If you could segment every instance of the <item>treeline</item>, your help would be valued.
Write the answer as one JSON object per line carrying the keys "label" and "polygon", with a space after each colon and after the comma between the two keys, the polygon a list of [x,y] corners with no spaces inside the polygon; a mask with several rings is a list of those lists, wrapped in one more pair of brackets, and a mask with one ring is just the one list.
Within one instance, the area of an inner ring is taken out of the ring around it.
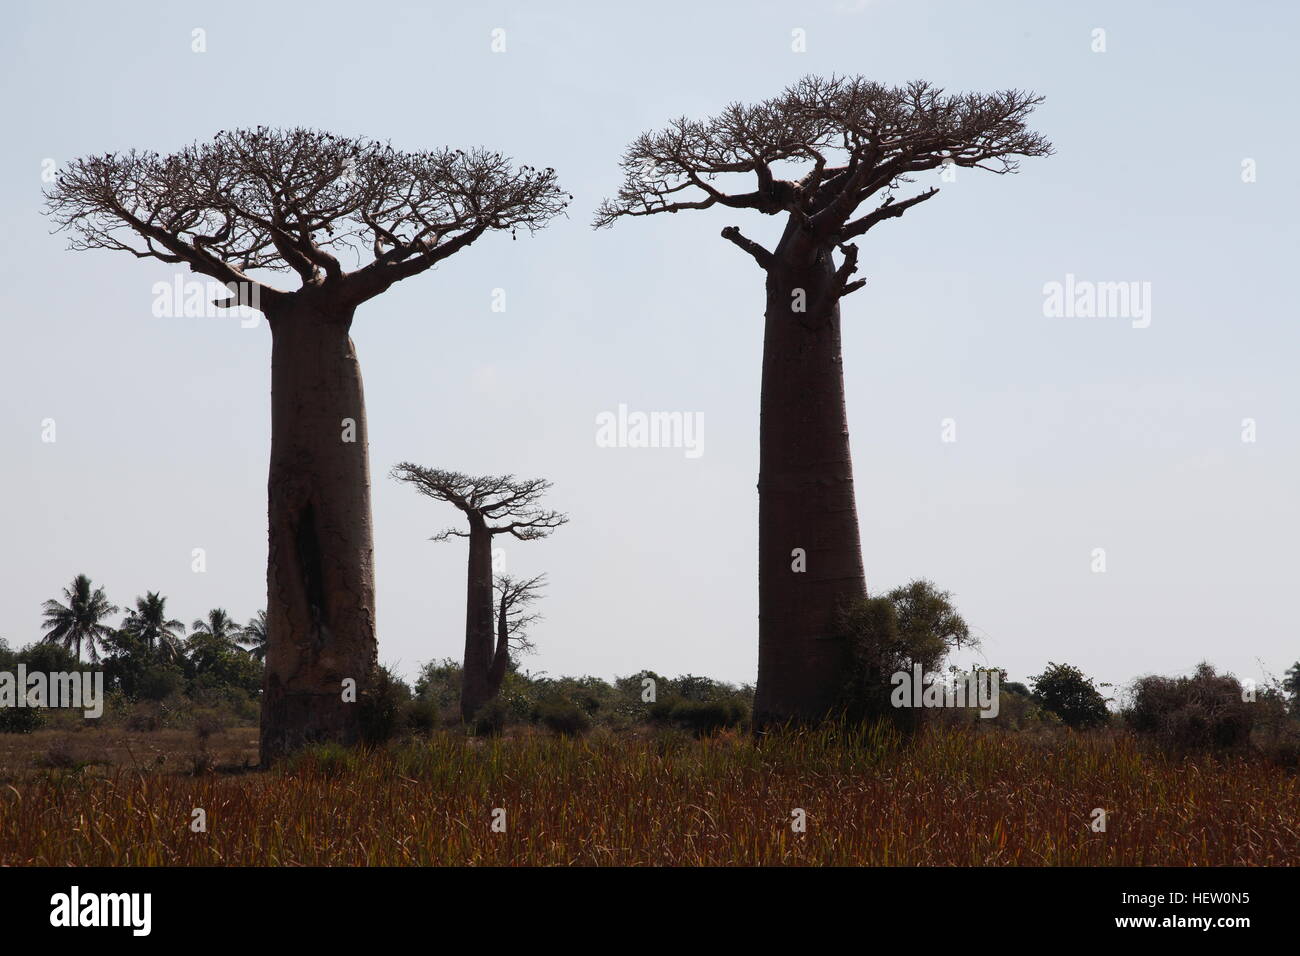
{"label": "treeline", "polygon": [[[30,672],[56,673],[90,669],[104,673],[107,715],[125,718],[138,729],[155,729],[208,710],[220,713],[227,719],[250,723],[257,722],[266,647],[265,612],[260,612],[241,626],[224,608],[215,608],[189,626],[167,615],[167,599],[158,592],[145,592],[115,625],[110,621],[124,612],[82,573],[56,598],[43,602],[45,637],[16,651],[0,638],[0,671],[14,672],[21,663]],[[48,714],[41,708],[0,708],[0,731],[31,732],[44,724]]]}
{"label": "treeline", "polygon": [[[884,721],[909,734],[934,721],[1013,731],[1114,729],[1133,732],[1171,753],[1259,751],[1288,766],[1300,765],[1300,661],[1279,678],[1256,686],[1202,662],[1190,676],[1142,676],[1115,695],[1073,665],[1050,662],[1043,672],[1016,682],[999,666],[979,669],[998,676],[996,718],[982,719],[977,708],[899,707],[890,695],[898,677],[917,667],[954,687],[968,675],[946,663],[952,652],[979,646],[946,591],[921,579],[878,596],[844,604],[834,618],[835,637],[846,644],[850,664],[843,672],[836,711],[854,722]],[[92,668],[105,673],[105,715],[140,731],[207,721],[252,723],[258,720],[266,645],[265,613],[260,612],[241,626],[221,607],[187,627],[167,615],[167,598],[147,591],[115,626],[108,621],[122,612],[82,574],[58,598],[44,602],[46,637],[15,652],[0,638],[0,671],[61,672]],[[599,727],[621,732],[645,725],[673,728],[696,734],[753,729],[755,688],[688,674],[670,678],[648,669],[613,679],[532,674],[511,658],[495,695],[467,718],[464,714],[464,665],[450,658],[424,664],[412,685],[384,667],[361,701],[363,734],[371,743],[448,728],[486,736],[530,728],[577,736]],[[38,708],[0,708],[0,731],[27,732],[41,727],[47,715]]]}

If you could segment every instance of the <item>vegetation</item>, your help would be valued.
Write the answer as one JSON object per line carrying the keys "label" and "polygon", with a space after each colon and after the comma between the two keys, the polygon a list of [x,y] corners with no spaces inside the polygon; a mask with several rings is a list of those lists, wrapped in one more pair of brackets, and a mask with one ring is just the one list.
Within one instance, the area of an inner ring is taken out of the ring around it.
{"label": "vegetation", "polygon": [[1031,678],[1035,699],[1048,711],[1054,714],[1072,728],[1085,728],[1103,725],[1111,718],[1107,706],[1107,700],[1091,679],[1087,677],[1077,668],[1070,665],[1050,663],[1042,674]]}
{"label": "vegetation", "polygon": [[[1056,731],[1044,737],[940,726],[927,727],[907,743],[887,728],[826,726],[813,730],[787,730],[758,737],[730,732],[698,739],[674,729],[618,734],[598,730],[582,738],[537,732],[481,738],[442,732],[377,749],[311,748],[265,774],[194,772],[195,761],[165,753],[162,766],[149,768],[140,747],[127,742],[138,762],[119,767],[77,766],[93,756],[73,750],[55,754],[70,765],[32,770],[0,792],[0,864],[73,865],[827,865],[1295,865],[1300,863],[1300,778],[1260,762],[1233,757],[1181,761],[1143,750],[1126,733]],[[207,833],[190,831],[194,807],[208,808]],[[1090,814],[1099,806],[1108,812],[1106,832],[1093,832]],[[494,809],[504,811],[504,833],[491,830]],[[805,814],[806,833],[792,829],[797,809]]]}
{"label": "vegetation", "polygon": [[677,119],[662,130],[641,134],[628,145],[621,163],[624,177],[616,196],[598,207],[593,225],[600,228],[628,218],[718,207],[779,218],[779,238],[769,249],[729,224],[720,234],[754,260],[764,277],[766,295],[759,422],[759,652],[755,708],[759,723],[820,719],[839,705],[850,647],[827,638],[839,607],[867,597],[856,512],[841,348],[841,301],[867,283],[856,275],[859,249],[853,241],[938,195],[937,186],[903,197],[917,172],[960,167],[1005,174],[1016,172],[1021,158],[1050,156],[1052,145],[1027,124],[1042,98],[1021,90],[951,95],[923,80],[892,87],[857,76],[805,77],[770,98],[754,104],[735,103],[703,120]]}
{"label": "vegetation", "polygon": [[848,645],[848,665],[842,677],[840,707],[853,720],[889,718],[901,729],[914,729],[925,714],[919,709],[898,710],[890,703],[891,675],[901,672],[909,674],[916,665],[925,673],[937,672],[950,652],[964,646],[974,646],[968,627],[952,604],[951,595],[925,580],[915,580],[880,597],[860,599],[840,606],[834,629]]}

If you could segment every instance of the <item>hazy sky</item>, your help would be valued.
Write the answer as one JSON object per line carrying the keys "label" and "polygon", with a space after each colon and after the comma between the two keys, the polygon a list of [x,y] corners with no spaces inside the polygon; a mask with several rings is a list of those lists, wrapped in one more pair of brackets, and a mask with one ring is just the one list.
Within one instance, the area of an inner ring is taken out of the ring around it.
{"label": "hazy sky", "polygon": [[[155,318],[152,291],[174,268],[112,252],[72,253],[40,214],[43,162],[134,147],[167,152],[230,127],[305,125],[390,140],[396,148],[491,146],[533,166],[554,166],[575,200],[568,216],[532,238],[490,237],[362,307],[353,329],[365,380],[370,425],[381,659],[409,675],[426,659],[461,655],[464,612],[465,543],[426,540],[459,515],[386,477],[393,463],[548,477],[571,523],[545,541],[509,545],[508,570],[551,575],[529,670],[614,676],[643,668],[752,682],[757,662],[757,444],[763,279],[751,260],[717,234],[727,224],[770,242],[780,224],[751,211],[712,211],[625,221],[597,234],[589,226],[594,206],[617,188],[620,152],[640,131],[774,94],[804,73],[859,73],[890,84],[923,77],[950,89],[1032,88],[1048,97],[1034,123],[1058,149],[1006,178],[964,169],[930,201],[860,240],[863,288],[844,302],[846,384],[868,588],[879,592],[922,575],[953,591],[988,660],[1022,680],[1050,661],[1074,663],[1102,681],[1188,671],[1202,658],[1256,680],[1300,658],[1291,604],[1300,563],[1298,345],[1294,281],[1297,241],[1295,6],[1280,4],[827,2],[787,3],[270,4],[21,4],[6,11],[0,204],[7,335],[0,356],[0,434],[4,441],[0,634],[16,647],[40,636],[40,603],[85,571],[121,606],[150,588],[187,622],[220,605],[243,621],[264,606],[270,333],[229,318]],[[623,403],[633,410],[702,413],[704,451],[596,447],[596,416]],[[1123,317],[1046,317],[1044,285],[1076,281],[1150,283],[1149,326]],[[491,311],[493,289],[506,290],[506,312]],[[192,572],[192,549],[202,547],[208,570]],[[492,53],[492,30],[505,30],[506,52]],[[192,52],[194,29],[206,30],[206,52]],[[43,420],[55,420],[57,441],[42,442]]]}

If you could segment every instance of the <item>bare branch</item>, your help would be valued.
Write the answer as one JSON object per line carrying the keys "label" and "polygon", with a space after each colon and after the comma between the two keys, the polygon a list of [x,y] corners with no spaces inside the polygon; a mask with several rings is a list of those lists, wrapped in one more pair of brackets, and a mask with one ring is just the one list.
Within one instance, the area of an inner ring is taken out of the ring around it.
{"label": "bare branch", "polygon": [[[341,303],[353,306],[438,263],[490,231],[535,231],[564,211],[570,197],[559,188],[553,169],[516,168],[500,153],[443,149],[403,154],[380,142],[305,129],[275,130],[263,128],[219,132],[210,142],[191,145],[169,156],[147,151],[93,156],[69,162],[46,193],[46,212],[60,230],[70,231],[72,249],[107,248],[190,268],[223,281],[256,287],[265,305],[285,293],[249,279],[249,271],[262,269],[296,274],[302,286],[334,287]],[[233,295],[228,304],[244,304],[255,297]],[[340,259],[347,257],[359,264],[347,272]]]}
{"label": "bare branch", "polygon": [[[913,174],[949,163],[1003,174],[1017,171],[1019,158],[1051,155],[1051,143],[1025,125],[1042,98],[1020,90],[952,95],[921,81],[890,87],[858,77],[806,77],[771,99],[752,105],[733,104],[704,121],[679,119],[660,132],[642,134],[630,144],[621,162],[624,178],[616,197],[600,204],[594,223],[598,228],[623,218],[723,205],[789,216],[801,239],[797,247],[806,262],[935,195],[935,189],[896,203],[892,193]],[[745,239],[735,226],[721,233],[769,269],[774,255]],[[725,182],[736,174],[754,175],[758,189],[729,189]],[[854,220],[858,207],[883,189],[889,197],[874,210]],[[777,166],[804,168],[788,180],[775,174]],[[844,290],[862,287],[861,283],[845,282]]]}
{"label": "bare branch", "polygon": [[742,235],[737,227],[731,226],[722,229],[721,236],[734,243],[754,258],[761,268],[767,269],[772,261],[772,255],[766,248]]}

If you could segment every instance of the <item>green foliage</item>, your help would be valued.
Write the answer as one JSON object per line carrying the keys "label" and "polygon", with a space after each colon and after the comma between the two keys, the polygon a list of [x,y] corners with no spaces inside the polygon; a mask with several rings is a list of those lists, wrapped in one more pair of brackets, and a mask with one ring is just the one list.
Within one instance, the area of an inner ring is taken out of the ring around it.
{"label": "green foliage", "polygon": [[1287,672],[1281,686],[1287,694],[1289,699],[1289,706],[1293,714],[1300,713],[1300,661],[1297,661]]}
{"label": "green foliage", "polygon": [[450,658],[446,658],[439,661],[431,661],[423,665],[413,686],[414,694],[418,699],[432,702],[440,714],[453,712],[458,709],[462,682],[462,665]]}
{"label": "green foliage", "polygon": [[590,730],[592,725],[591,719],[583,709],[572,701],[559,698],[551,698],[540,703],[535,713],[535,719],[552,731],[563,736],[578,736]]}
{"label": "green foliage", "polygon": [[177,666],[168,664],[156,664],[143,672],[135,686],[134,695],[137,699],[147,701],[161,701],[181,693],[186,686],[183,672]]}
{"label": "green foliage", "polygon": [[744,726],[750,715],[750,708],[735,700],[724,699],[694,700],[674,696],[656,702],[650,709],[651,716],[655,721],[689,731],[697,736],[704,736],[725,728]]}
{"label": "green foliage", "polygon": [[0,733],[30,734],[46,725],[46,714],[44,708],[26,707],[2,707],[0,711]]}
{"label": "green foliage", "polygon": [[400,728],[409,702],[412,696],[411,689],[387,666],[379,666],[369,682],[363,689],[358,700],[362,738],[366,743],[381,743],[392,738]]}
{"label": "green foliage", "polygon": [[1105,725],[1111,717],[1106,706],[1107,701],[1091,678],[1086,677],[1078,667],[1050,662],[1042,674],[1030,678],[1034,691],[1034,699],[1046,710],[1056,715],[1067,725],[1076,729],[1083,729]]}
{"label": "green foliage", "polygon": [[508,703],[499,696],[485,703],[473,717],[470,723],[470,730],[473,735],[487,737],[500,735],[511,721],[512,717]]}
{"label": "green foliage", "polygon": [[835,630],[846,643],[846,670],[841,692],[841,708],[851,721],[887,719],[902,729],[914,729],[924,713],[918,708],[894,708],[890,701],[892,674],[910,671],[918,663],[926,673],[937,671],[949,652],[961,646],[974,646],[968,628],[952,604],[950,592],[940,590],[927,580],[916,580],[885,595],[853,602],[837,610]]}

